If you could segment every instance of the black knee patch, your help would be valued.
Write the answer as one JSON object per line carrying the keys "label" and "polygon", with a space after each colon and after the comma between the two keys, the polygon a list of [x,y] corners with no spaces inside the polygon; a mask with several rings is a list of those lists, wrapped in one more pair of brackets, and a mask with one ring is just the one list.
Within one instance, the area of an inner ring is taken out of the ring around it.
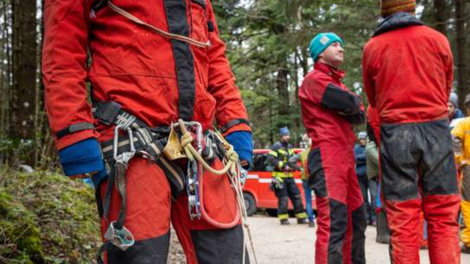
{"label": "black knee patch", "polygon": [[351,213],[352,223],[352,246],[351,255],[352,263],[359,264],[365,264],[365,232],[367,225],[364,212],[364,204],[363,204]]}
{"label": "black knee patch", "polygon": [[[192,230],[191,235],[195,249],[198,261],[198,263],[211,264],[227,263],[228,264],[238,264],[242,263],[243,257],[243,231],[242,226],[237,226],[231,229],[205,230]],[[245,263],[249,264],[249,259],[246,251]]]}
{"label": "black knee patch", "polygon": [[168,255],[170,232],[169,232],[164,235],[159,237],[144,240],[136,241],[134,245],[125,251],[123,251],[111,244],[109,246],[107,250],[108,263],[117,264],[141,264],[145,263],[160,264],[166,264]]}
{"label": "black knee patch", "polygon": [[327,197],[328,194],[326,186],[326,182],[324,172],[320,150],[319,148],[315,148],[310,151],[308,158],[308,169],[309,173],[308,177],[308,181],[307,181],[309,188],[313,189],[317,197]]}
{"label": "black knee patch", "polygon": [[328,263],[343,263],[343,248],[344,240],[347,229],[347,222],[348,218],[347,213],[347,208],[346,204],[331,199],[329,200],[330,208],[330,236],[328,248]]}

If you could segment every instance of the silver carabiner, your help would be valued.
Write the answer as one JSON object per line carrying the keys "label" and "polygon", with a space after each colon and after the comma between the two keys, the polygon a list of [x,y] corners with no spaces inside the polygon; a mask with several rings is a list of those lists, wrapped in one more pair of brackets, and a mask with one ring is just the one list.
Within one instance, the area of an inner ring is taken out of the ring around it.
{"label": "silver carabiner", "polygon": [[104,236],[104,238],[117,247],[121,250],[124,251],[128,249],[130,247],[134,245],[135,241],[133,234],[126,228],[124,226],[120,229],[115,228],[114,225],[117,222],[111,222]]}
{"label": "silver carabiner", "polygon": [[126,129],[128,134],[129,140],[130,150],[122,153],[118,155],[119,141],[119,129],[122,127],[119,125],[117,125],[114,130],[113,155],[114,158],[116,162],[121,163],[127,165],[131,159],[132,159],[136,152],[134,141],[133,133],[131,128]]}

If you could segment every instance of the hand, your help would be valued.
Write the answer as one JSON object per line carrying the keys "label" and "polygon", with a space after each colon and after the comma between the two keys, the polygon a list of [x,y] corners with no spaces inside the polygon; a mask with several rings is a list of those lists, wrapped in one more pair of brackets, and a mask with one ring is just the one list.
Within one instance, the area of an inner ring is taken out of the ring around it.
{"label": "hand", "polygon": [[250,162],[246,160],[240,160],[240,164],[242,168],[246,169],[250,167]]}
{"label": "hand", "polygon": [[272,181],[272,186],[276,189],[282,189],[283,187],[283,183],[284,181],[282,177],[274,177]]}
{"label": "hand", "polygon": [[241,169],[240,167],[240,182],[242,187],[244,187],[244,185],[245,185],[248,174],[248,171],[246,170],[242,167]]}
{"label": "hand", "polygon": [[291,172],[292,170],[292,168],[288,165],[284,165],[283,170],[285,172]]}

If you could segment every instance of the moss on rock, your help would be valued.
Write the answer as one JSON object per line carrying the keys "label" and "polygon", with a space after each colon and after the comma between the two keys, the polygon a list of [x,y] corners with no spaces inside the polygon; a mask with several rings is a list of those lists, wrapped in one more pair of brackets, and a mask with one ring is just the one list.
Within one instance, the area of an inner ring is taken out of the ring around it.
{"label": "moss on rock", "polygon": [[[10,245],[4,248],[0,247],[0,256],[15,263],[94,263],[97,251],[100,244],[98,217],[94,197],[94,189],[78,180],[72,181],[60,174],[39,172],[29,174],[9,173],[0,175],[0,185],[4,186],[0,191],[0,244]],[[2,243],[3,238],[7,243]]]}

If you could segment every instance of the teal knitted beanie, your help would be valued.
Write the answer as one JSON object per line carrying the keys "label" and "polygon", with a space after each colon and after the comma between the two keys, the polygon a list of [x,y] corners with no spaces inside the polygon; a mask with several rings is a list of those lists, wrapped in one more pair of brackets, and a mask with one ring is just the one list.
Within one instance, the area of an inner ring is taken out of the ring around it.
{"label": "teal knitted beanie", "polygon": [[338,36],[334,33],[331,32],[327,33],[320,33],[315,36],[311,41],[309,47],[309,51],[312,58],[315,62],[317,60],[319,55],[334,42],[339,42],[343,47],[343,40]]}

